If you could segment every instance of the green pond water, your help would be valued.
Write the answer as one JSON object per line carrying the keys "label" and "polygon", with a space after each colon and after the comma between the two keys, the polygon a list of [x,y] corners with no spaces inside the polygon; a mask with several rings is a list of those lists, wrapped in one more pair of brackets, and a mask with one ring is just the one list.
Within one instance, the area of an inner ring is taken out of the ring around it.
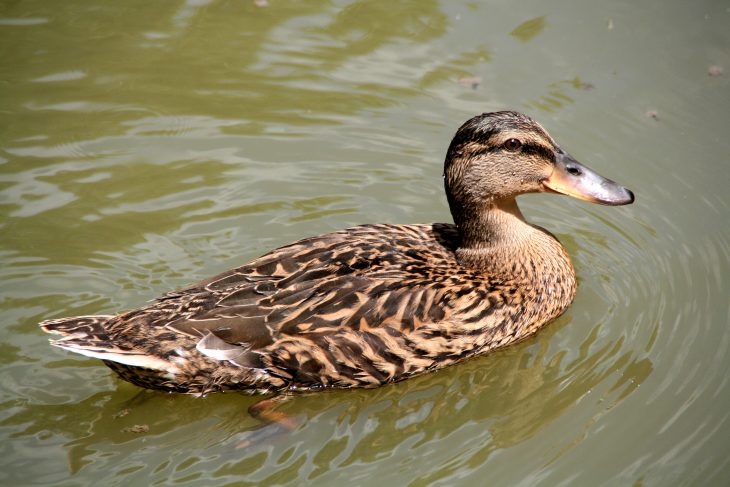
{"label": "green pond water", "polygon": [[[730,3],[721,1],[580,2],[374,1],[36,1],[0,2],[0,484],[5,486],[270,485],[720,486],[730,484]],[[64,315],[110,313],[136,307],[167,291],[210,276],[293,240],[361,223],[450,221],[441,181],[443,157],[456,127],[477,113],[507,108],[530,113],[578,160],[635,191],[637,202],[628,207],[606,208],[555,195],[529,195],[520,200],[525,217],[557,234],[572,256],[580,282],[578,297],[567,313],[535,337],[496,353],[386,388],[298,396],[280,406],[298,425],[287,434],[246,414],[256,397],[222,393],[203,398],[145,391],[120,380],[99,361],[50,347],[37,322]]]}

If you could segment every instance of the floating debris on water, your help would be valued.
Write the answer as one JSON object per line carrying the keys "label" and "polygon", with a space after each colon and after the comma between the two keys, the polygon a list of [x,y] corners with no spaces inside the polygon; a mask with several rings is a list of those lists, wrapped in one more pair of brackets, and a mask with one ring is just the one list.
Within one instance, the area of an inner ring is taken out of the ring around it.
{"label": "floating debris on water", "polygon": [[150,429],[148,425],[133,425],[133,426],[125,428],[121,430],[122,432],[141,433],[145,433],[149,432],[149,428]]}
{"label": "floating debris on water", "polygon": [[458,80],[459,85],[470,87],[475,90],[480,85],[482,81],[482,77],[463,77]]}
{"label": "floating debris on water", "polygon": [[723,74],[723,70],[722,66],[716,65],[711,65],[710,67],[709,65],[707,72],[709,76],[714,77],[720,76]]}
{"label": "floating debris on water", "polygon": [[113,418],[116,419],[121,418],[128,415],[130,413],[130,409],[125,408],[112,415]]}

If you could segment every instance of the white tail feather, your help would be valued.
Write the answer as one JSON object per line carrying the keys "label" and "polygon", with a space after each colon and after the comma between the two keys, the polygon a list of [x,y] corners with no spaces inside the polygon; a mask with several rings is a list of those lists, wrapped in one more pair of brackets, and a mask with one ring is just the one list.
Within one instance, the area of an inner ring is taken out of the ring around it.
{"label": "white tail feather", "polygon": [[83,348],[65,343],[61,340],[51,341],[51,344],[60,348],[86,356],[103,360],[107,360],[127,365],[163,371],[175,374],[179,372],[179,368],[168,361],[151,356],[118,349],[99,348],[97,349],[87,347]]}

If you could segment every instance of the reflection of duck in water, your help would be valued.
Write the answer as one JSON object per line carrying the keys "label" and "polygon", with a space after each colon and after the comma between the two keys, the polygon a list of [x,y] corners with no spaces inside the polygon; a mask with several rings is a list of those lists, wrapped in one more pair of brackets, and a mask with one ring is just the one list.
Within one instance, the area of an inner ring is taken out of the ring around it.
{"label": "reflection of duck in water", "polygon": [[444,172],[446,192],[455,224],[365,225],[302,240],[273,251],[245,265],[189,287],[166,294],[148,306],[113,316],[85,316],[46,321],[41,325],[45,331],[64,335],[52,344],[102,360],[125,379],[140,386],[171,391],[203,393],[229,389],[257,391],[317,389],[324,387],[369,387],[404,379],[523,339],[566,310],[573,298],[576,285],[574,270],[564,249],[550,233],[525,222],[514,197],[529,192],[557,192],[594,202],[612,205],[630,204],[635,197],[628,190],[582,166],[556,144],[539,124],[516,112],[495,112],[473,117],[458,130],[447,152]]}

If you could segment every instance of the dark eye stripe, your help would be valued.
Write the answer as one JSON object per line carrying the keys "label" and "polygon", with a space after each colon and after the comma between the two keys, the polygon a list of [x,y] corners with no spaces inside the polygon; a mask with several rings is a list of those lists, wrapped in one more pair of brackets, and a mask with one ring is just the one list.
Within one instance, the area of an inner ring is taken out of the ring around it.
{"label": "dark eye stripe", "polygon": [[[551,161],[555,161],[554,151],[542,145],[527,142],[523,144],[517,152],[530,155],[536,155]],[[498,145],[494,146],[486,146],[474,152],[469,156],[473,157],[477,157],[481,155],[503,151],[510,152],[502,145]]]}
{"label": "dark eye stripe", "polygon": [[537,155],[543,158],[551,161],[555,161],[555,156],[554,151],[542,145],[533,144],[529,143],[525,143],[522,147],[521,152],[525,154]]}

